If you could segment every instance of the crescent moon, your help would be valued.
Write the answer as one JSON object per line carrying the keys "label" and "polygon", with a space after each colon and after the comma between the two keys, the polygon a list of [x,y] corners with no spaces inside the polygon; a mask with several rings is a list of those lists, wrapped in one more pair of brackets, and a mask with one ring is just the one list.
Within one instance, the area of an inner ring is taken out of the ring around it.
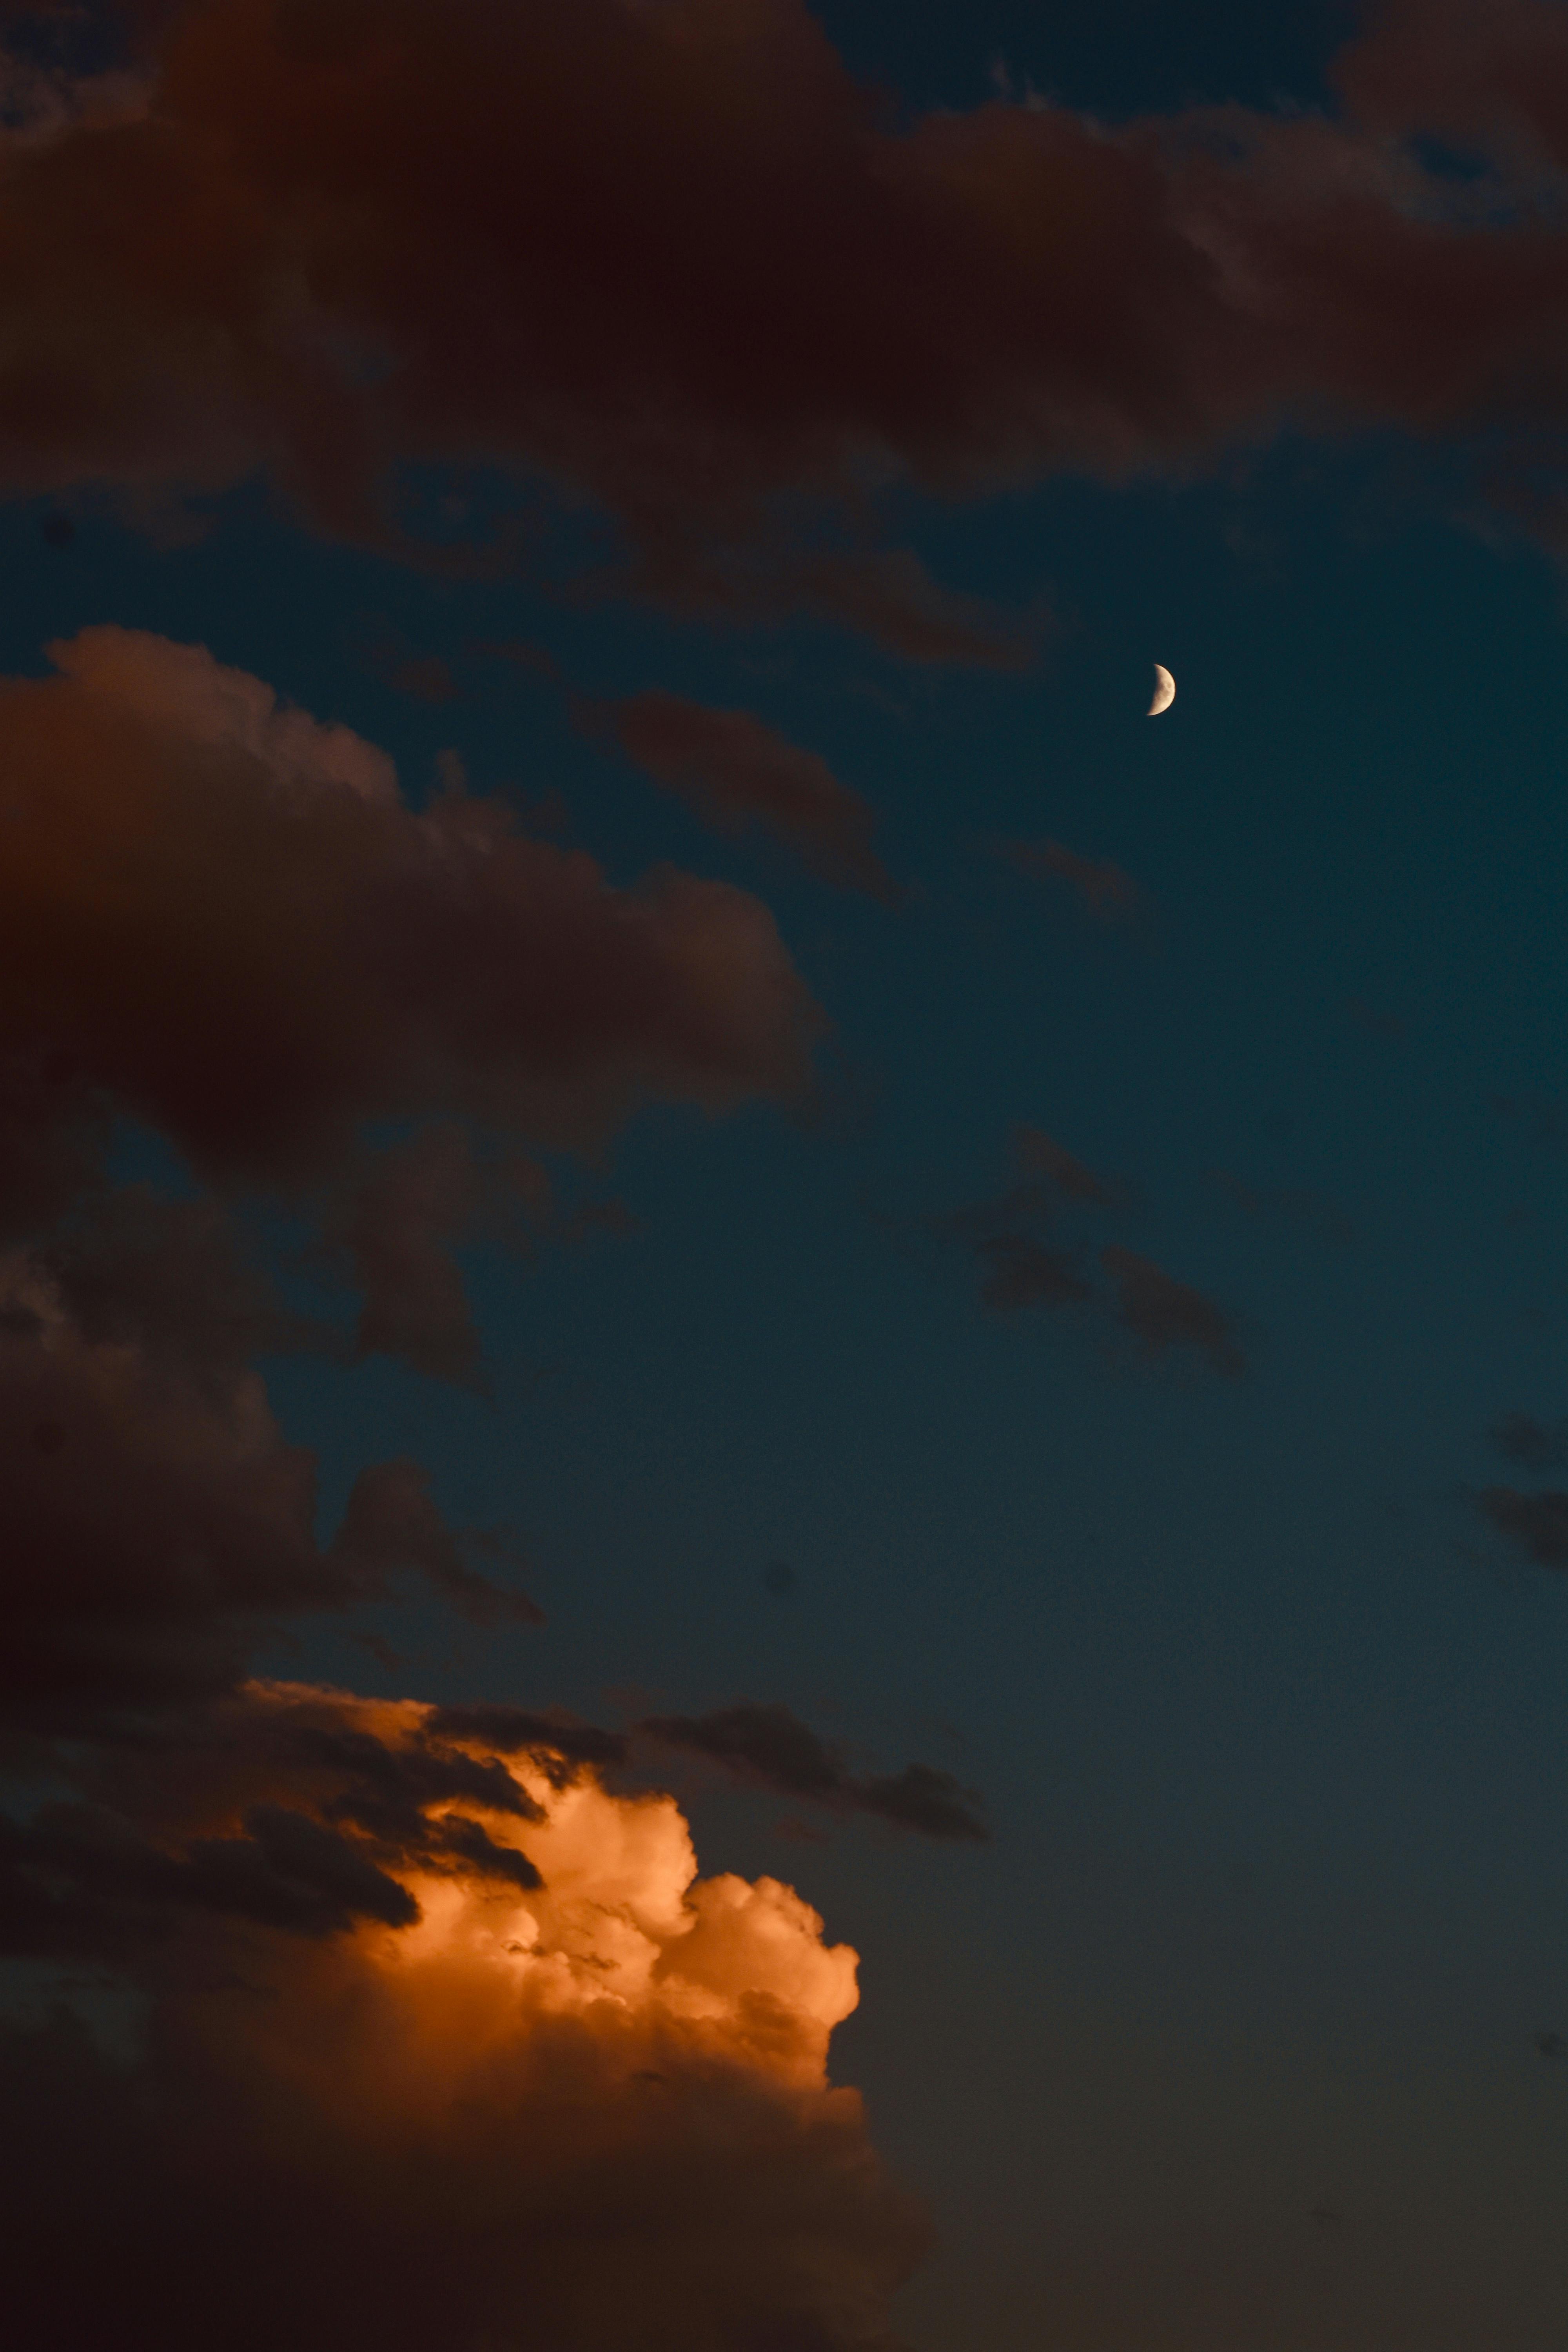
{"label": "crescent moon", "polygon": [[1171,706],[1175,697],[1175,682],[1170,672],[1161,663],[1154,665],[1155,684],[1153,697],[1146,715],[1151,716],[1160,715]]}

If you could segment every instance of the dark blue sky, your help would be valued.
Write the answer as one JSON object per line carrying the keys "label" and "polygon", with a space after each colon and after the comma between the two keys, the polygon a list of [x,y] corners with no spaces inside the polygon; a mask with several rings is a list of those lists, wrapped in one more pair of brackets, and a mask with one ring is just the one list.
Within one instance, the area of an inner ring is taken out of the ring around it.
{"label": "dark blue sky", "polygon": [[[567,836],[626,882],[662,857],[760,894],[832,1024],[815,1109],[645,1113],[591,1166],[554,1162],[567,1198],[624,1202],[628,1229],[465,1256],[492,1390],[487,1400],[385,1361],[268,1363],[285,1430],[321,1454],[325,1530],[367,1457],[417,1452],[451,1520],[516,1528],[544,1627],[456,1631],[431,1603],[359,1613],[399,1654],[394,1666],[330,1623],[265,1663],[373,1692],[569,1706],[597,1723],[776,1700],[879,1769],[920,1757],[984,1793],[993,1841],[953,1847],[830,1821],[817,1843],[779,1831],[788,1805],[677,1775],[705,1867],[786,1877],[862,1955],[862,2007],[834,2041],[834,2076],[864,2087],[882,2153],[931,2202],[941,2245],[897,2305],[916,2352],[1542,2352],[1563,2342],[1568,2072],[1534,2037],[1568,2029],[1568,1590],[1487,1521],[1480,1489],[1551,1486],[1488,1437],[1501,1415],[1568,1412],[1563,577],[1547,551],[1482,509],[1473,449],[1380,429],[1233,447],[1177,477],[1086,479],[899,507],[900,531],[948,585],[1035,615],[1038,657],[1025,672],[915,665],[827,621],[715,624],[502,579],[444,581],[309,532],[252,483],[214,501],[205,537],[163,544],[86,492],[5,509],[4,669],[41,674],[46,643],[101,621],[194,643],[387,750],[416,802],[455,749],[476,792],[564,801]],[[983,103],[993,58],[1060,102],[1111,121],[1198,102],[1313,109],[1350,9],[827,0],[816,11],[853,67],[921,110]],[[870,802],[902,905],[835,889],[763,841],[716,836],[575,721],[572,701],[658,688],[757,714]],[[1053,1226],[1095,1297],[999,1313],[959,1215],[1007,1194],[1021,1122],[1107,1180],[1110,1204],[1062,1202]],[[1246,1361],[1232,1374],[1191,1343],[1148,1350],[1113,1312],[1104,1248],[1131,1250],[1215,1304]],[[1140,894],[1133,919],[1103,921],[1066,881],[1019,871],[1005,845],[1049,842],[1121,869]],[[474,649],[501,638],[547,648],[562,678]],[[398,686],[400,663],[446,661],[447,699]],[[1178,680],[1173,709],[1144,718],[1154,660]],[[61,504],[77,517],[71,544],[46,545],[39,520]]]}

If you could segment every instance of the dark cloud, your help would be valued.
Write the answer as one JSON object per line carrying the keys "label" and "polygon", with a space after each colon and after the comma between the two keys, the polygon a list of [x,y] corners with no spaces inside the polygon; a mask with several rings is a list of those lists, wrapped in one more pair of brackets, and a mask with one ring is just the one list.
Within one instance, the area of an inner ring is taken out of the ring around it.
{"label": "dark cloud", "polygon": [[1513,1412],[1500,1418],[1492,1426],[1489,1433],[1495,1447],[1504,1457],[1531,1470],[1543,1471],[1568,1466],[1568,1420],[1545,1423],[1523,1412]]}
{"label": "dark cloud", "polygon": [[414,1924],[420,1908],[402,1885],[381,1870],[360,1845],[304,1814],[276,1805],[255,1805],[243,1816],[244,1835],[195,1839],[179,1853],[141,1834],[122,1815],[104,1808],[57,1803],[42,1806],[25,1828],[0,1816],[0,1947],[14,1954],[42,1952],[122,1959],[140,1947],[176,1937],[184,1914],[202,1912],[307,1937],[331,1936],[367,1917],[395,1927]]}
{"label": "dark cloud", "polygon": [[526,1821],[543,1816],[499,1759],[474,1757],[458,1748],[426,1742],[391,1744],[367,1730],[321,1721],[307,1714],[296,1721],[281,1718],[266,1750],[269,1762],[294,1783],[308,1776],[322,1811],[334,1822],[350,1822],[388,1847],[420,1853],[426,1832],[425,1808],[461,1801]]}
{"label": "dark cloud", "polygon": [[478,1182],[471,1145],[466,1130],[449,1124],[427,1129],[408,1146],[386,1155],[341,1207],[327,1236],[348,1248],[363,1301],[356,1337],[360,1353],[383,1352],[401,1356],[416,1369],[445,1380],[473,1382],[478,1376],[479,1344],[460,1269],[451,1245],[466,1234],[478,1205]]}
{"label": "dark cloud", "polygon": [[[802,0],[577,2],[565,14],[547,0],[191,0],[147,52],[152,87],[50,88],[11,159],[1,205],[13,336],[0,385],[0,482],[26,494],[105,482],[135,496],[222,488],[265,467],[324,529],[399,548],[387,478],[402,461],[485,461],[590,499],[622,527],[624,583],[691,609],[831,611],[922,659],[1016,657],[995,615],[930,582],[908,553],[864,542],[873,482],[973,493],[1062,470],[1182,468],[1282,430],[1394,425],[1427,435],[1501,425],[1521,450],[1552,446],[1568,416],[1567,253],[1550,200],[1568,152],[1568,28],[1550,0],[1391,5],[1337,60],[1338,113],[1211,109],[1109,126],[1032,99],[896,121],[853,80]],[[1424,134],[1462,146],[1468,169],[1444,169]]]}
{"label": "dark cloud", "polygon": [[[271,688],[193,646],[105,626],[54,647],[57,677],[0,682],[0,1246],[59,1222],[100,1178],[117,1116],[159,1129],[203,1181],[231,1196],[268,1189],[316,1219],[322,1249],[347,1261],[363,1293],[356,1350],[399,1353],[426,1373],[478,1383],[479,1352],[453,1248],[478,1237],[522,1242],[551,1209],[532,1146],[595,1149],[640,1103],[685,1100],[717,1111],[760,1094],[804,1097],[821,1021],[759,901],[664,867],[630,890],[610,890],[592,860],[526,836],[499,803],[471,800],[454,764],[422,813],[403,803],[387,757],[350,732],[279,705]],[[258,1349],[342,1346],[339,1336],[283,1311],[217,1208],[129,1192],[75,1213],[42,1261],[88,1334],[154,1344],[165,1362],[197,1347],[224,1377]],[[364,1139],[370,1122],[401,1123],[406,1139],[376,1152]]]}
{"label": "dark cloud", "polygon": [[[461,1613],[479,1625],[543,1622],[542,1611],[521,1591],[497,1587],[466,1562],[459,1539],[447,1524],[428,1493],[428,1474],[416,1462],[400,1460],[378,1465],[359,1474],[334,1542],[335,1554],[353,1573],[376,1575],[390,1568],[413,1570],[425,1577]],[[485,1550],[511,1556],[511,1545],[502,1533],[479,1529],[467,1538]]]}
{"label": "dark cloud", "polygon": [[89,1197],[76,1214],[62,1223],[37,1254],[37,1268],[89,1346],[132,1345],[171,1375],[218,1393],[231,1385],[259,1353],[307,1350],[342,1352],[331,1327],[286,1309],[252,1245],[228,1212],[210,1199],[174,1200],[138,1183]]}
{"label": "dark cloud", "polygon": [[1558,1570],[1568,1570],[1568,1492],[1549,1489],[1532,1493],[1504,1486],[1484,1488],[1479,1497],[1479,1509],[1499,1533],[1540,1565]]}
{"label": "dark cloud", "polygon": [[496,1843],[481,1823],[453,1813],[444,1818],[435,1843],[438,1849],[458,1858],[483,1878],[502,1880],[525,1892],[542,1887],[543,1882],[535,1865],[512,1847]]}
{"label": "dark cloud", "polygon": [[11,1047],[0,1042],[0,1244],[26,1239],[62,1213],[100,1172],[112,1131],[109,1106],[81,1083],[79,1064],[69,1051],[43,1038]]}
{"label": "dark cloud", "polygon": [[[307,1450],[286,1443],[272,1419],[259,1380],[233,1356],[254,1301],[225,1296],[203,1326],[200,1293],[173,1279],[163,1314],[132,1252],[131,1281],[117,1286],[102,1255],[75,1263],[98,1329],[90,1338],[68,1312],[46,1272],[21,1261],[9,1270],[14,1328],[0,1332],[0,1480],[6,1493],[6,1574],[0,1581],[0,1711],[42,1729],[80,1728],[137,1711],[179,1706],[233,1685],[256,1643],[282,1618],[346,1609],[387,1592],[399,1574],[414,1572],[480,1622],[531,1620],[539,1613],[523,1594],[489,1582],[467,1562],[462,1540],[444,1522],[416,1465],[393,1461],[360,1472],[337,1535],[325,1546],[318,1539],[315,1461]],[[163,1246],[171,1230],[141,1202],[129,1221],[135,1237]],[[126,1330],[140,1332],[143,1346],[124,1345]]]}
{"label": "dark cloud", "polygon": [[1092,1297],[1092,1286],[1077,1271],[1068,1253],[1047,1246],[1020,1233],[1004,1232],[981,1236],[974,1242],[975,1252],[988,1270],[981,1286],[982,1303],[994,1310],[1005,1313],[1037,1306],[1067,1306]]}
{"label": "dark cloud", "polygon": [[187,1868],[203,1904],[274,1927],[320,1934],[346,1926],[358,1917],[373,1918],[391,1927],[409,1926],[418,1917],[418,1906],[405,1887],[382,1871],[352,1843],[307,1816],[279,1806],[253,1806],[245,1817],[246,1838],[199,1840],[191,1847]]}
{"label": "dark cloud", "polygon": [[1091,861],[1050,838],[1038,843],[1010,841],[1000,845],[1000,853],[1019,872],[1035,878],[1059,881],[1069,887],[1095,917],[1103,921],[1127,920],[1139,911],[1143,898],[1137,885],[1121,868],[1110,860]]}
{"label": "dark cloud", "polygon": [[1117,1286],[1114,1312],[1121,1324],[1151,1356],[1162,1354],[1173,1347],[1191,1346],[1206,1355],[1216,1371],[1234,1378],[1245,1370],[1245,1360],[1230,1318],[1206,1296],[1173,1277],[1153,1261],[1116,1244],[1102,1249],[1100,1263]]}
{"label": "dark cloud", "polygon": [[480,1343],[454,1246],[481,1238],[505,1242],[514,1252],[529,1247],[529,1227],[542,1228],[550,1213],[552,1187],[537,1163],[516,1154],[480,1155],[468,1129],[447,1120],[430,1124],[402,1145],[380,1152],[365,1177],[331,1200],[322,1220],[322,1269],[331,1271],[333,1251],[346,1253],[362,1301],[353,1352],[394,1354],[430,1376],[481,1388]]}
{"label": "dark cloud", "polygon": [[1037,1128],[1020,1122],[1014,1126],[1011,1149],[1016,1163],[1026,1175],[1044,1176],[1065,1201],[1107,1207],[1119,1204],[1125,1197],[1123,1188],[1091,1171],[1057,1141]]}
{"label": "dark cloud", "polygon": [[634,1728],[644,1738],[715,1761],[741,1780],[838,1811],[863,1811],[934,1838],[984,1842],[989,1834],[973,1808],[978,1800],[947,1773],[917,1763],[895,1777],[858,1777],[849,1772],[839,1748],[824,1742],[783,1705],[746,1704],[697,1717],[645,1717]]}
{"label": "dark cloud", "polygon": [[427,1728],[437,1739],[477,1742],[504,1756],[527,1753],[547,1765],[552,1759],[574,1770],[585,1768],[600,1769],[626,1762],[628,1749],[623,1736],[565,1717],[542,1715],[504,1704],[482,1702],[436,1706],[427,1717]]}
{"label": "dark cloud", "polygon": [[[0,1885],[0,1952],[58,1951],[119,1961],[181,1934],[180,1921],[194,1909],[319,1938],[338,1934],[363,1916],[399,1927],[417,1921],[421,1907],[404,1883],[411,1873],[531,1891],[544,1884],[538,1867],[515,1842],[520,1832],[546,1822],[546,1810],[459,1711],[455,1739],[441,1737],[434,1710],[367,1706],[342,1695],[249,1683],[225,1698],[175,1711],[155,1726],[100,1726],[100,1744],[59,1752],[55,1765],[78,1789],[77,1801],[43,1806],[26,1825],[6,1823]],[[587,1762],[551,1754],[537,1759],[548,1787],[565,1789]]]}
{"label": "dark cloud", "polygon": [[[7,824],[0,827],[0,1048],[32,1087],[17,1104],[63,1137],[82,1107],[102,1098],[163,1132],[209,1181],[297,1187],[343,1174],[366,1119],[458,1117],[559,1146],[595,1142],[644,1100],[689,1101],[715,1110],[756,1095],[802,1090],[815,1013],[764,908],[731,887],[662,868],[634,891],[609,890],[594,862],[522,835],[499,803],[469,799],[454,770],[424,812],[404,805],[386,756],[349,732],[279,707],[270,688],[193,647],[105,626],[52,649],[59,676],[0,685],[0,741]],[[39,1140],[25,1165],[35,1169],[67,1143]]]}
{"label": "dark cloud", "polygon": [[1207,1356],[1215,1370],[1233,1377],[1246,1367],[1232,1320],[1219,1306],[1149,1259],[1117,1244],[1102,1246],[1094,1263],[1113,1286],[1110,1294],[1091,1277],[1091,1261],[1081,1239],[1063,1244],[1056,1238],[1057,1221],[1066,1211],[1127,1209],[1136,1198],[1131,1186],[1094,1171],[1042,1130],[1020,1122],[1013,1129],[1010,1156],[1022,1179],[998,1197],[938,1219],[938,1233],[967,1242],[984,1268],[981,1302],[996,1312],[1010,1313],[1037,1307],[1081,1309],[1110,1316],[1152,1357],[1176,1346],[1193,1346]]}
{"label": "dark cloud", "polygon": [[987,1842],[990,1833],[974,1809],[979,1801],[974,1792],[963,1788],[947,1771],[915,1762],[895,1776],[869,1776],[853,1784],[852,1806],[936,1840]]}
{"label": "dark cloud", "polygon": [[355,2341],[406,2352],[441,2341],[521,2352],[543,2344],[573,2352],[725,2352],[741,2345],[827,2352],[896,2352],[887,2305],[930,2242],[925,2215],[878,2163],[854,2095],[806,2092],[665,2042],[638,2021],[617,2043],[569,2018],[500,2042],[484,2067],[465,2049],[452,2063],[453,2126],[395,2043],[391,2084],[376,2082],[374,1990],[341,1982],[342,2021],[315,2001],[278,2000],[274,1972],[258,1987],[237,1978],[161,2022],[160,2047],[136,2066],[114,2065],[68,2014],[42,2029],[0,2026],[0,2188],[8,2215],[7,2312],[28,2352],[223,2344],[233,2352],[337,2352]]}
{"label": "dark cloud", "polygon": [[824,878],[893,901],[899,893],[871,845],[877,817],[867,803],[837,779],[825,760],[789,740],[746,710],[714,709],[669,693],[652,689],[615,704],[607,715],[626,754],[720,832],[738,833],[752,824],[792,848]]}

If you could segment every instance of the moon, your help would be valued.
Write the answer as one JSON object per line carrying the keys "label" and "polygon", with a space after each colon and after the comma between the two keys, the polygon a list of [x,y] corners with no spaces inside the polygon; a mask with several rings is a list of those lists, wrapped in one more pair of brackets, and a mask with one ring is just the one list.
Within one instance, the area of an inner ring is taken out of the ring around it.
{"label": "moon", "polygon": [[1155,663],[1154,667],[1155,682],[1153,697],[1146,715],[1151,716],[1160,715],[1171,706],[1175,697],[1175,682],[1170,672],[1161,664]]}

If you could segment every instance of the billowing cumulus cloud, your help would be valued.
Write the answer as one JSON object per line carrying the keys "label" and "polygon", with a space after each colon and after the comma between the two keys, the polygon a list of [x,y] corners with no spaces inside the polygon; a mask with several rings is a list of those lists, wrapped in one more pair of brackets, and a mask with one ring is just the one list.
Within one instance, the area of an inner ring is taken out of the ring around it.
{"label": "billowing cumulus cloud", "polygon": [[[921,657],[1014,658],[994,614],[940,590],[909,556],[858,536],[879,483],[973,491],[1062,469],[1181,468],[1289,425],[1461,430],[1491,423],[1551,436],[1568,416],[1568,249],[1550,205],[1568,148],[1568,26],[1551,0],[1387,6],[1336,66],[1342,106],[1332,116],[1216,108],[1109,128],[1058,105],[998,102],[896,122],[854,81],[802,0],[193,0],[143,52],[142,74],[49,93],[11,130],[0,215],[13,332],[0,382],[0,483],[13,490],[217,488],[264,467],[327,529],[397,546],[387,482],[402,460],[454,458],[589,499],[623,528],[626,582],[692,607],[828,609]],[[1445,170],[1421,144],[1426,131],[1462,148],[1466,170]]]}
{"label": "billowing cumulus cloud", "polygon": [[56,1808],[0,1851],[0,1919],[26,1922],[32,1949],[79,1960],[109,1947],[141,1997],[135,2047],[107,2054],[69,2015],[0,2035],[0,2184],[16,2232],[7,2303],[41,2352],[95,2340],[333,2351],[346,2342],[584,2352],[737,2352],[773,2345],[857,2352],[889,2346],[887,2300],[925,2245],[924,2218],[874,2158],[858,2095],[827,2081],[828,2037],[856,2003],[856,1958],[790,1888],[773,1879],[700,1878],[686,1823],[668,1797],[611,1795],[588,1768],[489,1749],[469,1726],[439,1737],[431,1709],[279,1686],[252,1687],[116,1775],[116,1802]]}
{"label": "billowing cumulus cloud", "polygon": [[837,778],[821,756],[795,744],[745,710],[719,709],[656,688],[624,699],[609,714],[616,737],[627,755],[717,830],[739,834],[752,824],[792,847],[824,877],[890,899],[896,888],[871,845],[876,819],[868,804]]}

